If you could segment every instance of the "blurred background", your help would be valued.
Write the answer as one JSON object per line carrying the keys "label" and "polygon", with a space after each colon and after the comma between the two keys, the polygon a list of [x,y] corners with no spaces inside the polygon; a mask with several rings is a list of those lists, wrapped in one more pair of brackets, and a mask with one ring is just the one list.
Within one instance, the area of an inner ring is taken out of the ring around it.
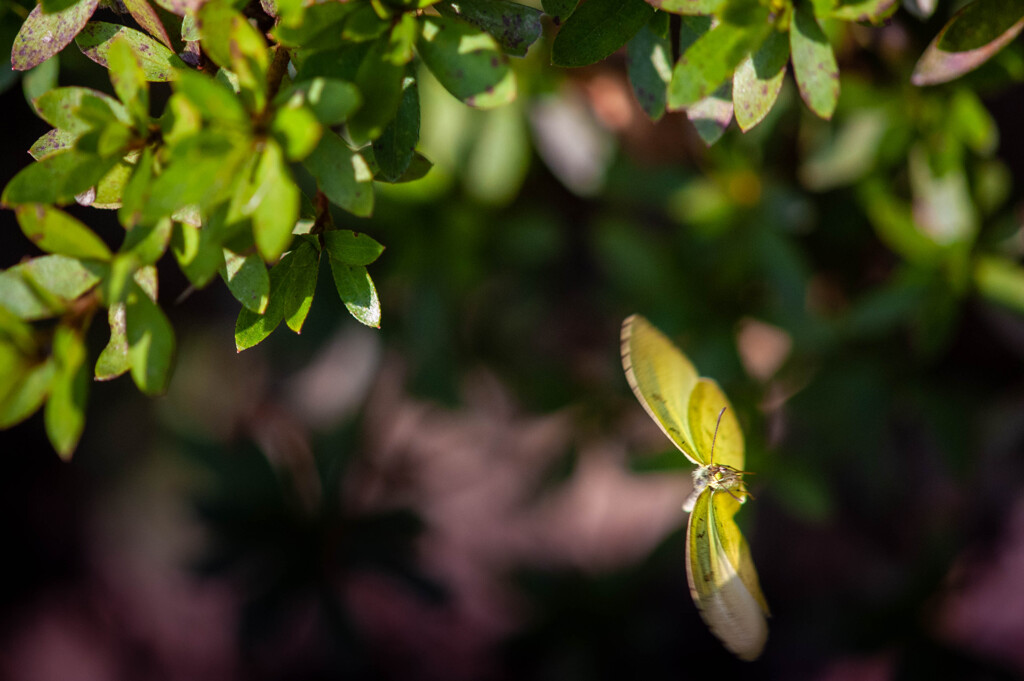
{"label": "blurred background", "polygon": [[[845,26],[835,37],[844,89],[832,123],[812,118],[789,80],[772,115],[746,136],[733,126],[709,149],[682,113],[651,123],[634,102],[620,54],[592,68],[564,72],[547,66],[551,33],[515,64],[523,93],[514,105],[486,114],[464,108],[423,72],[423,153],[437,165],[423,181],[380,187],[373,219],[345,218],[341,226],[370,234],[388,248],[371,270],[383,303],[382,330],[365,329],[349,316],[324,275],[301,337],[281,328],[260,346],[236,355],[232,331],[239,306],[219,282],[194,293],[172,263],[162,262],[160,300],[179,334],[178,360],[169,395],[146,400],[126,378],[92,385],[85,436],[71,463],[61,463],[46,442],[40,415],[1,436],[0,529],[8,575],[0,585],[0,677],[25,681],[136,679],[680,679],[712,673],[749,678],[849,680],[1024,678],[1024,290],[1011,269],[1021,256],[1024,50],[1017,41],[977,72],[948,85],[923,90],[908,85],[912,65],[952,11],[945,4],[926,22],[901,9],[886,27]],[[630,394],[619,360],[619,324],[630,312],[644,313],[727,391],[744,427],[754,501],[739,516],[772,611],[768,647],[756,663],[738,662],[707,631],[690,599],[683,564],[690,468]],[[31,161],[25,151],[49,126],[32,115],[25,98],[60,81],[109,90],[106,72],[71,50],[23,78],[0,73],[6,140],[0,163],[3,183]],[[0,214],[0,268],[34,252],[8,210]],[[116,245],[121,228],[102,210],[71,210]],[[89,338],[94,357],[107,341],[98,323]],[[7,14],[2,25],[7,45],[19,25]]]}

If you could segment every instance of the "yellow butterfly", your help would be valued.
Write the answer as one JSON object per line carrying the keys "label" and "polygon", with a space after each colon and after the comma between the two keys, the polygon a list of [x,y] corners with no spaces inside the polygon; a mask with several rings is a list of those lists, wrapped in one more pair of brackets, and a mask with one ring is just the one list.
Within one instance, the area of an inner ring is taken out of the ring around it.
{"label": "yellow butterfly", "polygon": [[627,380],[642,406],[688,459],[700,467],[693,472],[694,490],[682,508],[690,513],[686,542],[686,569],[692,597],[705,623],[730,651],[746,661],[760,656],[767,638],[768,606],[761,590],[749,548],[733,517],[749,495],[743,484],[744,448],[743,434],[728,399],[714,380],[699,377],[692,363],[675,345],[643,317],[635,314],[624,321],[621,334],[621,354]]}

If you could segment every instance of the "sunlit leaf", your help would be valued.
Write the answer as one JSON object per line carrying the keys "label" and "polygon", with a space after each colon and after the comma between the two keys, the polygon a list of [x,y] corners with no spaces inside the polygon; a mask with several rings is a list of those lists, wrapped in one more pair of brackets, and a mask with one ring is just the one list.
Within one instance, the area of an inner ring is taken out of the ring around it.
{"label": "sunlit leaf", "polygon": [[365,267],[356,265],[349,265],[331,258],[330,263],[333,277],[340,297],[352,316],[365,325],[379,329],[381,317],[381,311],[376,289],[370,276]]}
{"label": "sunlit leaf", "polygon": [[24,234],[40,248],[50,253],[78,258],[106,260],[110,259],[111,252],[104,242],[91,230],[75,218],[56,208],[42,204],[29,204],[20,206],[16,210],[16,216]]}
{"label": "sunlit leaf", "polygon": [[551,60],[554,65],[572,67],[589,65],[606,58],[624,44],[652,18],[654,9],[642,0],[587,0],[565,22],[552,44]]}
{"label": "sunlit leaf", "polygon": [[65,48],[86,25],[98,5],[98,0],[80,0],[64,9],[53,13],[45,13],[41,4],[33,9],[22,25],[14,41],[11,56],[11,69],[22,71],[30,69],[40,64]]}
{"label": "sunlit leaf", "polygon": [[809,8],[805,5],[800,5],[795,10],[790,32],[790,43],[794,73],[799,89],[801,97],[810,109],[821,118],[830,119],[838,102],[840,89],[838,68],[832,48],[827,37]]}
{"label": "sunlit leaf", "polygon": [[420,16],[421,32],[415,48],[425,64],[444,87],[457,98],[469,105],[478,108],[491,108],[505,104],[513,100],[516,94],[515,76],[499,46],[490,35],[458,19],[428,16]]}
{"label": "sunlit leaf", "polygon": [[175,69],[184,69],[188,66],[173,52],[160,42],[137,30],[120,25],[97,21],[88,23],[77,36],[76,42],[83,53],[94,61],[105,67],[109,66],[107,57],[114,38],[119,36],[127,42],[138,59],[148,81],[166,81],[173,80],[175,76]]}
{"label": "sunlit leaf", "polygon": [[86,350],[84,341],[77,330],[62,325],[57,327],[53,342],[53,357],[55,369],[50,386],[50,395],[44,410],[44,423],[49,440],[61,458],[68,460],[75,450],[84,427],[86,401],[88,390],[88,372],[85,364]]}

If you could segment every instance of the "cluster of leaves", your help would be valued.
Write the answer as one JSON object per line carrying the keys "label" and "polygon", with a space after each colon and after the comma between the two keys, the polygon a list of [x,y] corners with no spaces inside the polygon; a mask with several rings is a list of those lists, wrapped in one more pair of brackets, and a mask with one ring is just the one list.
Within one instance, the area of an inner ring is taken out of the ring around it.
{"label": "cluster of leaves", "polygon": [[[545,13],[559,29],[552,45],[551,62],[562,67],[591,64],[626,46],[629,75],[638,101],[651,118],[684,109],[708,144],[719,138],[734,116],[744,132],[761,122],[776,103],[789,62],[805,104],[821,118],[831,118],[839,100],[838,66],[828,36],[839,22],[880,22],[896,10],[895,0],[587,0],[542,0],[542,10],[506,0],[260,0],[124,0],[43,0],[25,18],[13,43],[12,69],[54,77],[57,54],[74,41],[84,55],[108,69],[115,97],[84,87],[35,87],[34,111],[53,128],[30,148],[35,162],[11,179],[0,198],[43,254],[0,273],[0,428],[19,423],[45,404],[46,429],[57,452],[70,457],[82,432],[89,375],[104,381],[128,373],[143,392],[156,395],[168,387],[175,349],[173,328],[158,303],[158,264],[168,252],[194,287],[204,287],[218,274],[241,305],[234,335],[238,351],[255,346],[281,323],[300,333],[311,305],[321,261],[327,259],[340,297],[357,321],[379,327],[381,308],[368,268],[384,248],[368,235],[339,227],[372,215],[375,183],[402,183],[422,178],[432,165],[419,151],[421,66],[464,105],[487,110],[516,98],[517,78],[508,56],[521,57],[541,37]],[[924,55],[915,74],[916,84],[941,83],[977,66],[1008,43],[1024,27],[1024,2],[977,1],[955,16]],[[909,257],[932,257],[942,271],[971,272],[999,297],[1017,272],[1004,261],[967,261],[976,228],[959,228],[965,236],[930,247],[915,237],[891,237],[893,248]],[[948,196],[948,168],[963,167],[964,153],[945,154],[945,167],[926,151],[910,158],[918,195]],[[116,251],[63,207],[72,204],[115,211],[125,236]],[[106,310],[111,339],[91,368],[83,337],[98,310]],[[152,115],[151,82],[170,82],[171,93],[161,113]],[[973,139],[967,125],[955,148],[991,153],[990,143]],[[905,210],[880,212],[875,225],[888,234],[903,234],[892,221]],[[963,116],[977,115],[977,102],[967,102],[949,113],[950,131]],[[864,186],[866,206],[882,205],[878,186]],[[910,216],[903,231],[920,232]]]}

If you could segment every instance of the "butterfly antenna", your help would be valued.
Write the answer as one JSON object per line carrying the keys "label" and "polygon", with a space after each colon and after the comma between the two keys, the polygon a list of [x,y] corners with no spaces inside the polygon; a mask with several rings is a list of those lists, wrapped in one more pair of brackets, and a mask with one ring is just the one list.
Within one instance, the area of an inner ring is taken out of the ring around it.
{"label": "butterfly antenna", "polygon": [[712,445],[710,459],[710,464],[713,464],[713,460],[714,452],[715,442],[717,438],[717,433],[720,425],[721,419],[727,407],[723,407],[719,413],[716,423],[716,427],[714,432]]}

